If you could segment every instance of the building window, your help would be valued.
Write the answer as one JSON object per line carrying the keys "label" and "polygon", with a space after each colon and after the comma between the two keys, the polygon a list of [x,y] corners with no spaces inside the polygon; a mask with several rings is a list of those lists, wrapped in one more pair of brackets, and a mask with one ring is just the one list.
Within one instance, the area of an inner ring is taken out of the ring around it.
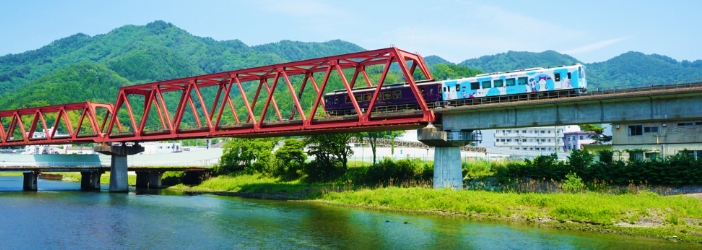
{"label": "building window", "polygon": [[631,125],[633,126],[628,126],[629,128],[629,136],[639,136],[643,134],[643,126],[641,125]]}
{"label": "building window", "polygon": [[527,133],[527,130],[522,130],[522,133]]}
{"label": "building window", "polygon": [[584,136],[580,135],[579,138],[579,140],[584,140]]}
{"label": "building window", "polygon": [[682,122],[677,124],[679,126],[691,126],[695,124],[692,122]]}
{"label": "building window", "polygon": [[658,133],[659,131],[659,127],[655,126],[650,126],[652,127],[644,127],[644,133]]}

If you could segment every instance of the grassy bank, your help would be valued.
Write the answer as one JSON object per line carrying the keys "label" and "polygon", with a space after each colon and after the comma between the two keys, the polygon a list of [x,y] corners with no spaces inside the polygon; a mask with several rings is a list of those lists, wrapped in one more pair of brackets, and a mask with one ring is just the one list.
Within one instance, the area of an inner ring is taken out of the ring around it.
{"label": "grassy bank", "polygon": [[[287,181],[258,174],[241,174],[233,176],[219,176],[205,181],[199,185],[191,187],[180,185],[173,186],[171,189],[208,192],[223,192],[250,197],[301,199],[310,202],[373,209],[467,217],[474,219],[531,223],[541,226],[569,229],[643,236],[695,242],[702,242],[702,203],[699,199],[683,196],[661,196],[651,192],[644,191],[639,193],[609,194],[592,192],[574,193],[522,193],[467,190],[456,191],[414,187],[410,188],[382,187],[372,189],[343,183],[308,184],[299,180]],[[277,194],[272,197],[260,194]]]}
{"label": "grassy bank", "polygon": [[0,176],[23,176],[23,172],[0,172]]}
{"label": "grassy bank", "polygon": [[[58,172],[54,174],[59,174],[63,175],[63,177],[62,181],[76,182],[80,182],[82,177],[80,172]],[[109,184],[110,182],[110,172],[105,172],[107,173],[103,173],[100,177],[100,183],[103,184]],[[136,176],[134,175],[128,175],[128,184],[131,185],[135,185],[136,183]]]}

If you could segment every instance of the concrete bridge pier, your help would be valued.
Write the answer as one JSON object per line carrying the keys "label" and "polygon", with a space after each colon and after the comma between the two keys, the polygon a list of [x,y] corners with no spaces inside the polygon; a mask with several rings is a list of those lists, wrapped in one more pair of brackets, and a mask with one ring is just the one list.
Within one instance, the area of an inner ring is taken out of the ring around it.
{"label": "concrete bridge pier", "polygon": [[448,188],[458,190],[463,188],[463,180],[461,158],[460,147],[465,145],[472,141],[480,140],[479,134],[472,131],[442,131],[430,124],[427,127],[418,129],[418,140],[427,145],[435,147],[434,156],[434,174],[433,185],[435,189]]}
{"label": "concrete bridge pier", "polygon": [[24,172],[23,190],[26,191],[37,191],[37,178],[39,174],[39,172],[31,171],[33,172]]}
{"label": "concrete bridge pier", "polygon": [[127,156],[137,154],[143,152],[144,148],[137,143],[131,146],[128,146],[123,143],[119,146],[101,145],[97,146],[93,149],[97,152],[109,155],[111,155],[110,180],[110,185],[109,192],[128,192],[128,178],[127,173],[128,169],[127,160]]}
{"label": "concrete bridge pier", "polygon": [[151,171],[149,175],[149,188],[152,189],[160,189],[162,186],[162,178],[163,172],[159,171]]}
{"label": "concrete bridge pier", "polygon": [[199,185],[202,181],[208,177],[208,176],[207,172],[203,171],[185,171],[184,173],[183,180],[183,184],[188,185]]}
{"label": "concrete bridge pier", "polygon": [[84,171],[82,172],[81,173],[81,189],[86,191],[91,190],[100,190],[100,177],[102,173],[101,171]]}
{"label": "concrete bridge pier", "polygon": [[136,183],[135,187],[138,189],[147,189],[148,187],[149,181],[150,175],[149,177],[150,172],[146,171],[137,171],[136,174]]}
{"label": "concrete bridge pier", "polygon": [[161,188],[161,180],[163,173],[162,171],[137,171],[136,174],[137,175],[136,182],[136,189],[157,189]]}

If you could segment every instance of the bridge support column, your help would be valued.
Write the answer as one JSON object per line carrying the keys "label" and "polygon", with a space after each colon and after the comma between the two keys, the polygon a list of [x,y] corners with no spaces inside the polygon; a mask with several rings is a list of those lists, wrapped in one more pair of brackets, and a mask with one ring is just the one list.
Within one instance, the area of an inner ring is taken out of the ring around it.
{"label": "bridge support column", "polygon": [[188,185],[199,185],[203,180],[206,176],[206,175],[205,171],[185,171],[184,174],[183,180],[183,184]]}
{"label": "bridge support column", "polygon": [[127,173],[128,171],[127,156],[140,153],[144,151],[143,147],[137,144],[130,146],[126,146],[123,142],[122,145],[117,146],[103,145],[95,146],[94,151],[101,153],[111,155],[110,182],[109,192],[128,192],[128,178]]}
{"label": "bridge support column", "polygon": [[162,178],[163,172],[157,171],[151,171],[149,175],[149,188],[152,189],[160,189],[162,186]]}
{"label": "bridge support column", "polygon": [[433,186],[438,189],[450,187],[455,190],[462,189],[463,185],[463,181],[461,161],[460,148],[458,147],[435,147],[434,156],[434,177]]}
{"label": "bridge support column", "polygon": [[100,190],[101,188],[100,183],[101,185],[101,178],[102,172],[100,171],[93,171],[91,175],[91,188],[94,190]]}
{"label": "bridge support column", "polygon": [[37,191],[37,178],[39,173],[37,172],[26,172],[22,174],[24,174],[23,189],[25,191]]}
{"label": "bridge support column", "polygon": [[139,189],[146,189],[149,187],[150,173],[151,172],[143,171],[139,171],[137,172],[136,173],[136,188]]}
{"label": "bridge support column", "polygon": [[109,190],[111,192],[128,192],[128,176],[127,155],[111,155],[110,179],[110,183]]}
{"label": "bridge support column", "polygon": [[84,190],[91,190],[92,174],[91,172],[81,172],[81,189]]}
{"label": "bridge support column", "polygon": [[87,171],[85,172],[81,172],[81,189],[86,191],[91,190],[100,190],[100,177],[102,173],[99,171]]}
{"label": "bridge support column", "polygon": [[418,129],[418,140],[427,145],[435,147],[434,156],[434,174],[433,187],[438,189],[441,188],[451,188],[457,190],[463,188],[463,179],[460,147],[464,146],[472,141],[481,140],[480,132],[470,131],[442,131],[430,124],[427,127]]}

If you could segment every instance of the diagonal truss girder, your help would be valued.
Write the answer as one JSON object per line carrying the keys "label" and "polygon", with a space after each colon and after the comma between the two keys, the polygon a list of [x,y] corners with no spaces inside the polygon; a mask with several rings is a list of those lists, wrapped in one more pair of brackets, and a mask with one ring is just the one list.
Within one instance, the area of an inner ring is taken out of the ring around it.
{"label": "diagonal truss girder", "polygon": [[[114,107],[109,106],[109,121],[98,128],[94,110],[84,115],[96,132],[90,139],[96,142],[149,141],[183,138],[224,137],[250,137],[340,131],[353,131],[376,130],[393,127],[412,127],[421,123],[434,122],[434,113],[427,106],[413,76],[416,70],[426,79],[433,79],[421,56],[392,47],[383,49],[360,52],[223,72],[123,87],[119,91]],[[372,112],[391,65],[399,65],[400,72],[417,101],[418,111],[404,116],[374,118]],[[324,94],[329,91],[328,86],[330,78],[336,76],[340,79],[353,105],[356,115],[350,119],[329,119],[325,117],[317,117],[320,104],[325,112]],[[374,88],[373,97],[367,109],[361,109],[352,92],[358,81],[362,81],[366,88]],[[294,105],[289,115],[282,115],[276,99],[277,85],[288,90],[279,94],[291,99]],[[310,106],[299,102],[308,83],[313,86],[314,103]],[[374,65],[384,65],[377,83],[372,82],[365,68]],[[130,98],[139,97],[144,99],[143,112],[135,113]],[[0,125],[1,146],[5,144],[13,131],[5,131]],[[183,120],[187,112],[194,117],[195,125],[183,126]],[[158,123],[158,129],[147,128],[147,122],[153,110],[157,115],[150,121]],[[21,119],[17,117],[11,119],[14,126],[25,132]],[[163,96],[172,92],[180,95],[177,102],[170,101]],[[217,89],[213,98],[208,98],[202,93],[208,88]],[[40,115],[31,125],[29,134],[36,129],[37,121],[43,121]],[[77,137],[79,131],[72,131],[70,140],[87,139]],[[348,69],[353,71],[353,76],[349,80],[343,72]],[[123,118],[128,118],[124,125],[114,113],[121,113]],[[256,91],[252,100],[246,93],[247,89]],[[40,144],[23,137],[22,143]],[[232,101],[232,95],[241,103],[240,108]],[[4,115],[17,111],[0,111],[0,118]],[[32,110],[48,108],[56,110],[56,106],[27,109]],[[243,115],[237,114],[237,107],[245,110]],[[89,106],[98,104],[82,103]],[[225,112],[232,114],[224,117]],[[301,82],[293,81],[302,78]],[[272,108],[274,113],[269,114]]]}

